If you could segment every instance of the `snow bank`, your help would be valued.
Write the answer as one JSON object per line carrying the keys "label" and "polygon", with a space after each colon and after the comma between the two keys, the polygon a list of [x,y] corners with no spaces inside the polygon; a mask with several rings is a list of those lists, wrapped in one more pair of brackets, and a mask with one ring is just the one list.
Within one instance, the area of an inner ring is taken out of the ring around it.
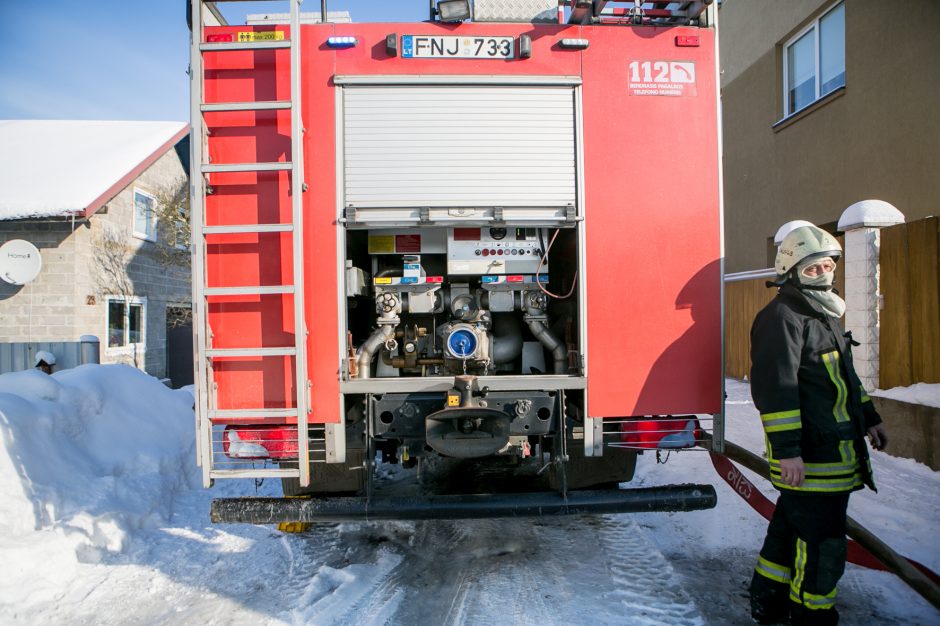
{"label": "snow bank", "polygon": [[[193,397],[191,391],[171,391],[154,378],[126,365],[88,365],[47,375],[37,370],[0,374],[0,551],[4,556],[4,566],[0,571],[0,604],[26,604],[50,600],[75,573],[78,563],[97,563],[110,553],[122,552],[135,532],[153,527],[168,518],[178,491],[196,483],[193,450]],[[32,581],[24,589],[23,580]]]}
{"label": "snow bank", "polygon": [[940,384],[918,383],[908,387],[897,387],[887,390],[876,390],[869,393],[872,395],[909,403],[922,405],[940,408]]}

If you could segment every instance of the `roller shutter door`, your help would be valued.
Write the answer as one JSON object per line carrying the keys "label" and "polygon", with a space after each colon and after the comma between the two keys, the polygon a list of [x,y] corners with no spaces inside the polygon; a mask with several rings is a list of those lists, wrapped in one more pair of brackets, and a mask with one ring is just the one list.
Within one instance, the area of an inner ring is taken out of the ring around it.
{"label": "roller shutter door", "polygon": [[575,204],[576,182],[574,90],[570,87],[544,86],[369,85],[344,88],[344,199],[347,207],[563,207]]}

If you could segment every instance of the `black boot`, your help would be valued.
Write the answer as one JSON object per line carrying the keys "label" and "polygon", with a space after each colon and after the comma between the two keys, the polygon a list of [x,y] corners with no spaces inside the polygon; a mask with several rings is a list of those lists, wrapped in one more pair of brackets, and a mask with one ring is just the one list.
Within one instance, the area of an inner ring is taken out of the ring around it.
{"label": "black boot", "polygon": [[751,616],[754,621],[761,625],[780,624],[788,624],[790,617],[790,605],[788,597],[789,589],[787,585],[774,582],[755,574],[750,587],[750,598]]}

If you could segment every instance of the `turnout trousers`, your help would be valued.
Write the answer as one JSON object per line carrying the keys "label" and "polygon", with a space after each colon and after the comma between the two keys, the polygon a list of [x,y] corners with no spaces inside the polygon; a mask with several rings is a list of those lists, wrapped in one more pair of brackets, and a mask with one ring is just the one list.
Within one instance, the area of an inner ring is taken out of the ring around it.
{"label": "turnout trousers", "polygon": [[761,623],[787,622],[788,617],[791,624],[836,625],[840,617],[835,607],[836,585],[844,571],[847,551],[846,530],[846,513],[850,492],[824,495],[781,491],[767,533],[750,586],[752,616]]}

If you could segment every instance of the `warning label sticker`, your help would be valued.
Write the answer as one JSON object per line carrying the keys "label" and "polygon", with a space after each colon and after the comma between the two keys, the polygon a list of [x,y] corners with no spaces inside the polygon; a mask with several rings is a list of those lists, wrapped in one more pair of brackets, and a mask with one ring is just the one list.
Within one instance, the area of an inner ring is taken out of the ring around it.
{"label": "warning label sticker", "polygon": [[638,96],[696,96],[695,62],[689,61],[644,61],[634,60],[629,63],[628,84],[629,95]]}
{"label": "warning label sticker", "polygon": [[261,32],[249,31],[241,31],[237,33],[237,42],[241,43],[246,42],[275,41],[282,41],[285,39],[285,35],[283,31],[265,31]]}

